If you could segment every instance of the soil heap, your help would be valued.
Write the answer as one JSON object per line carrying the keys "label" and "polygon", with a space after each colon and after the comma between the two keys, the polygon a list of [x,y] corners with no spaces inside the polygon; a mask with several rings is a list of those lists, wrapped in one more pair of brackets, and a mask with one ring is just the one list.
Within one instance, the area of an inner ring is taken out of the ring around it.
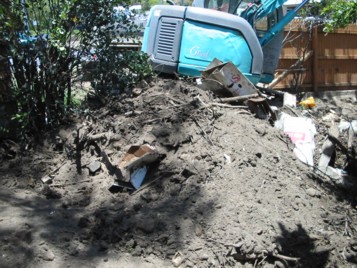
{"label": "soil heap", "polygon": [[[217,104],[211,94],[186,81],[159,79],[150,84],[135,88],[132,93],[105,100],[88,100],[88,109],[70,116],[67,124],[43,136],[42,145],[22,146],[9,140],[2,142],[0,172],[2,180],[0,191],[1,253],[0,262],[2,267],[309,267],[350,267],[357,263],[356,221],[357,217],[354,192],[335,184],[298,160],[292,152],[293,146],[288,137],[266,120],[258,119],[243,106],[233,107]],[[349,119],[356,115],[356,101],[351,99],[337,100],[317,100],[317,107],[309,111],[295,109],[294,113],[312,117],[317,127],[316,145],[316,161],[330,125],[342,118]],[[147,166],[148,170],[143,183],[136,191],[130,183],[125,183],[119,165],[130,146],[148,144],[157,150],[159,160]],[[336,165],[345,166],[345,154],[337,150]],[[335,117],[325,120],[332,110]]]}

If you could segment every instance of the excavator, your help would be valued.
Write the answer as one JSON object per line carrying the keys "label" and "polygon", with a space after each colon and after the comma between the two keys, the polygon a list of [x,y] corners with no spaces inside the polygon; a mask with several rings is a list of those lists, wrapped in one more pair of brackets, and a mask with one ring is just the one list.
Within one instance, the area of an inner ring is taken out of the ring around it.
{"label": "excavator", "polygon": [[143,36],[142,51],[149,55],[154,70],[166,73],[174,73],[186,76],[199,76],[204,69],[215,59],[225,62],[232,62],[243,75],[254,85],[261,83],[270,83],[273,79],[278,63],[283,41],[283,29],[296,16],[298,12],[309,0],[304,0],[292,10],[284,14],[282,5],[288,0],[195,0],[191,6],[165,5],[156,5],[151,8]]}

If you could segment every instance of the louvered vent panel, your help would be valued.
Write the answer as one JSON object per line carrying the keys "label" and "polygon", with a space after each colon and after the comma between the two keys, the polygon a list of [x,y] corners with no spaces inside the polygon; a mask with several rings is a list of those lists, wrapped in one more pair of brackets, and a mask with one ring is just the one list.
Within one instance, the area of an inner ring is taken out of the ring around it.
{"label": "louvered vent panel", "polygon": [[155,58],[157,59],[176,62],[178,59],[179,52],[180,42],[182,27],[182,19],[172,18],[162,18],[160,22],[159,21],[158,33],[155,46]]}
{"label": "louvered vent panel", "polygon": [[175,38],[175,34],[176,24],[172,23],[162,23],[160,29],[158,44],[158,53],[171,56],[173,51],[174,44]]}

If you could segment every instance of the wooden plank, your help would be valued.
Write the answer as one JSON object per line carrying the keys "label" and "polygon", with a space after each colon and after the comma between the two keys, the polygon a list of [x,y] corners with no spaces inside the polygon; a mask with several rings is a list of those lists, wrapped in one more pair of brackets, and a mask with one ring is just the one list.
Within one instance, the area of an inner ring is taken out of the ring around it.
{"label": "wooden plank", "polygon": [[[317,59],[320,60],[355,60],[357,59],[357,55],[322,55],[317,55]],[[280,58],[280,60],[298,60],[299,58],[298,56],[294,55],[282,55]]]}
{"label": "wooden plank", "polygon": [[[330,89],[335,87],[335,88],[339,87],[340,88],[348,88],[351,90],[356,90],[357,83],[353,82],[349,83],[340,83],[328,84],[330,83],[323,84],[319,84],[319,88],[328,88]],[[309,83],[305,83],[307,84],[302,84],[298,87],[305,88],[313,88],[313,84]],[[278,84],[275,88],[275,89],[280,88],[278,89],[286,88],[286,89],[291,87],[288,86],[283,84]]]}
{"label": "wooden plank", "polygon": [[322,56],[318,56],[318,59],[321,60],[355,60],[357,59],[357,55],[324,55]]}
{"label": "wooden plank", "polygon": [[[286,32],[290,31],[295,32],[299,32],[303,31],[304,32],[308,32],[309,30],[309,24],[307,23],[303,20],[299,19],[295,19],[286,26],[285,25],[284,31]],[[336,33],[341,34],[347,33],[345,34],[357,34],[357,24],[351,24],[344,28],[341,28],[337,29],[331,33],[328,34]],[[325,35],[327,34],[323,32],[323,27],[320,26],[319,28],[319,32]]]}

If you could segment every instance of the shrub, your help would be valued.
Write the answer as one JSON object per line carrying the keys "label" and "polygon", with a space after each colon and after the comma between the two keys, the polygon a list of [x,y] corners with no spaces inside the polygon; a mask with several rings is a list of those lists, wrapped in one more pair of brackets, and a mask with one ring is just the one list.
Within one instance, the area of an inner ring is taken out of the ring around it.
{"label": "shrub", "polygon": [[[111,42],[115,38],[119,43],[129,39],[138,42],[135,33],[137,29],[129,17],[121,16],[114,16],[113,7],[118,5],[117,1],[107,0],[16,0],[14,1],[4,1],[0,6],[0,39],[5,45],[5,49],[1,53],[0,57],[7,58],[10,66],[11,81],[10,85],[13,97],[16,101],[18,109],[14,119],[20,122],[22,133],[38,133],[47,128],[60,124],[65,114],[71,106],[71,90],[72,80],[82,73],[81,65],[84,60],[95,55],[97,64],[93,77],[93,83],[100,94],[107,94],[109,88],[124,84],[129,86],[150,73],[147,60],[140,52],[126,52],[118,53],[111,48]],[[118,28],[125,27],[125,31],[118,32]],[[101,85],[106,85],[105,89]]]}

